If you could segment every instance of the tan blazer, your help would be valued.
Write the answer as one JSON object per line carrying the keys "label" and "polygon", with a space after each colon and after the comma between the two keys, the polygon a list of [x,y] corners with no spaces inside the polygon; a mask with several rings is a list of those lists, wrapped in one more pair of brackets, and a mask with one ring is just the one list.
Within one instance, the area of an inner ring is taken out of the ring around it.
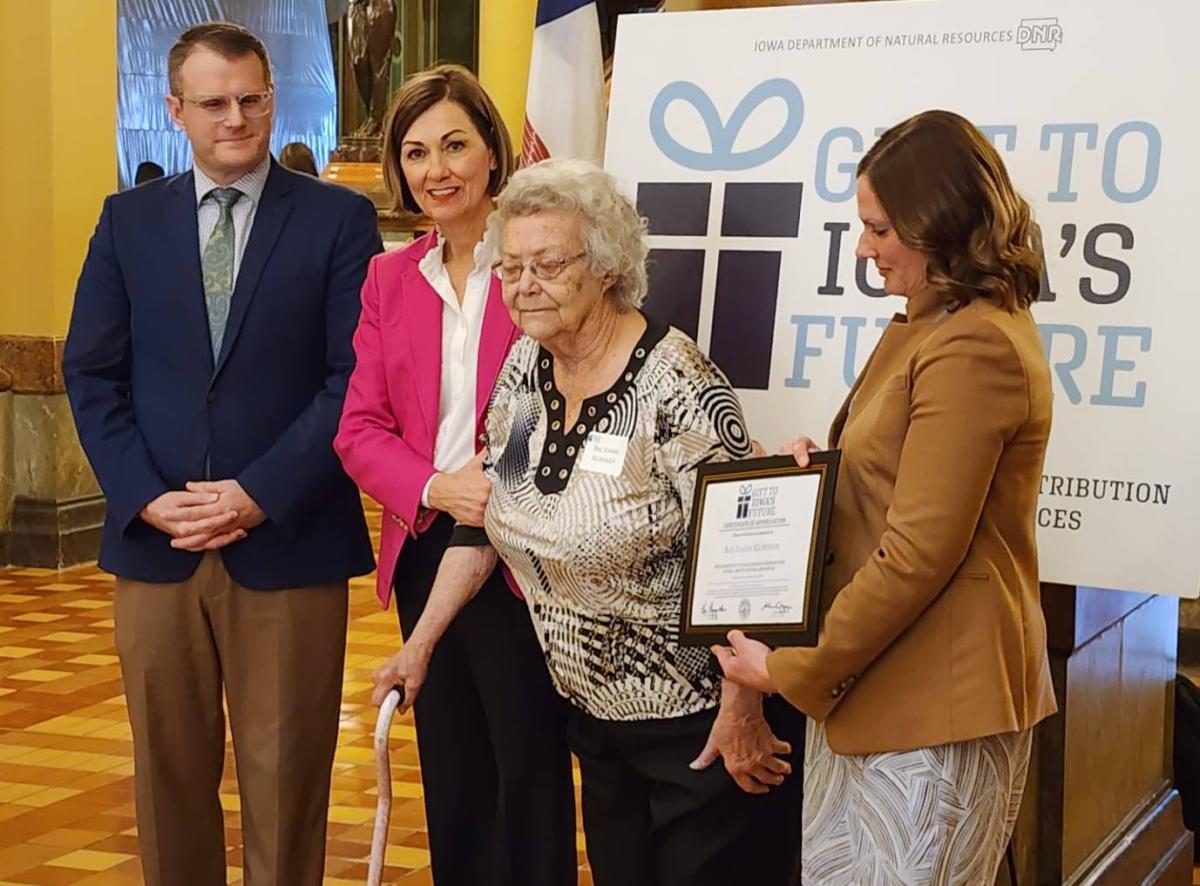
{"label": "tan blazer", "polygon": [[1035,518],[1041,472],[1051,423],[1051,387],[1048,367],[1030,311],[1010,313],[983,299],[948,314],[936,298],[921,295],[892,321],[832,425],[829,446],[842,449],[823,595],[824,619],[817,647],[777,649],[766,662],[775,685],[789,701],[815,719],[825,721],[830,748],[843,755],[908,750],[1029,728],[1056,710],[1050,678],[1037,566]]}

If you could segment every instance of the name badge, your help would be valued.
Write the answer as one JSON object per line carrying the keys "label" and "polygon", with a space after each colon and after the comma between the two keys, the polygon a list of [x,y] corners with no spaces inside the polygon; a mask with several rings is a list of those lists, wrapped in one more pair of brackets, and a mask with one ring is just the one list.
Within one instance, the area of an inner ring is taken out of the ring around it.
{"label": "name badge", "polygon": [[629,443],[628,438],[620,435],[592,431],[588,436],[580,456],[579,467],[583,470],[616,477],[621,474]]}

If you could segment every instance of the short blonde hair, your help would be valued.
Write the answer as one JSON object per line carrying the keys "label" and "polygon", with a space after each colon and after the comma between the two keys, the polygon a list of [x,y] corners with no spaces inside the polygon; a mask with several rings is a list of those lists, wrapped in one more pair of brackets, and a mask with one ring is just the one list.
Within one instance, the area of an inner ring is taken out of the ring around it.
{"label": "short blonde hair", "polygon": [[168,53],[168,81],[170,94],[182,98],[182,65],[197,47],[203,47],[219,55],[227,61],[237,61],[252,53],[257,56],[262,65],[264,82],[268,90],[273,88],[272,70],[267,50],[259,38],[247,29],[231,22],[218,21],[202,23],[189,28],[182,33]]}
{"label": "short blonde hair", "polygon": [[640,308],[648,289],[646,263],[648,250],[646,220],[639,216],[633,203],[619,190],[614,178],[592,163],[582,160],[552,158],[515,172],[498,198],[497,207],[488,220],[487,243],[493,254],[499,255],[503,228],[509,220],[545,212],[558,212],[574,216],[578,224],[590,271],[598,277],[610,276],[615,279],[608,293],[626,308]]}

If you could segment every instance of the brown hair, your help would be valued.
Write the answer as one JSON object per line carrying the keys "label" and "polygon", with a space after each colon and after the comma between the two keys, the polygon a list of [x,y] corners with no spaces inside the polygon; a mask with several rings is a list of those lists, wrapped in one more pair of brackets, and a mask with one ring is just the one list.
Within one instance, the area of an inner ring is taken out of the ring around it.
{"label": "brown hair", "polygon": [[950,111],[932,110],[915,115],[886,131],[859,162],[857,175],[866,177],[901,241],[926,255],[928,282],[952,310],[980,297],[989,298],[1009,311],[1027,308],[1038,298],[1043,266],[1040,235],[1027,202],[1016,192],[999,153],[971,122]]}
{"label": "brown hair", "polygon": [[290,142],[281,149],[278,162],[285,168],[314,176],[318,176],[315,158],[310,148],[302,142]]}
{"label": "brown hair", "polygon": [[383,158],[383,178],[393,209],[419,213],[421,209],[409,189],[401,167],[401,146],[405,135],[416,120],[432,106],[443,100],[453,101],[465,111],[491,151],[496,164],[489,177],[487,193],[494,197],[502,190],[515,166],[510,137],[496,106],[473,74],[463,66],[454,64],[441,64],[418,73],[406,80],[396,93],[384,125]]}
{"label": "brown hair", "polygon": [[253,52],[262,63],[265,84],[270,89],[273,84],[271,68],[267,50],[259,38],[245,28],[229,22],[206,22],[187,29],[179,37],[168,53],[168,79],[171,95],[182,96],[181,67],[187,58],[196,47],[201,46],[214,52],[227,60],[238,60]]}

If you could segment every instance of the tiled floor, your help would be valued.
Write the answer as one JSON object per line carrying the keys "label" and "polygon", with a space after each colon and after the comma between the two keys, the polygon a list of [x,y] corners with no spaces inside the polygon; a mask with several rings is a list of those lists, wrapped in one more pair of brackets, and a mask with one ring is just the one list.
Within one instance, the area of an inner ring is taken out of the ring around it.
{"label": "tiled floor", "polygon": [[[0,885],[21,884],[116,886],[140,883],[133,801],[131,744],[111,630],[110,577],[89,566],[61,572],[13,568],[0,570]],[[371,740],[375,712],[369,705],[370,673],[399,642],[394,611],[381,612],[373,595],[373,577],[352,582],[350,627],[339,744],[336,757],[327,849],[326,884],[364,884],[375,803],[375,781]],[[431,884],[412,715],[397,719],[392,731],[394,798],[385,883]],[[241,845],[237,790],[230,758],[220,796],[226,810],[229,883],[240,883]],[[581,886],[591,886],[581,850]],[[377,510],[370,517],[378,526]],[[1193,883],[1200,884],[1199,867]]]}
{"label": "tiled floor", "polygon": [[[131,744],[117,661],[112,643],[111,578],[91,566],[60,572],[13,568],[0,570],[0,884],[113,886],[141,883],[134,821]],[[350,626],[340,734],[333,780],[325,883],[365,884],[376,793],[371,736],[376,711],[369,705],[370,673],[399,643],[394,611],[381,612],[373,594],[373,577],[352,582]],[[431,883],[413,722],[410,715],[396,720],[392,732],[394,800],[384,882],[411,885]],[[231,757],[220,795],[226,811],[229,882],[240,883],[241,848],[239,807]],[[585,867],[579,883],[591,884]]]}

